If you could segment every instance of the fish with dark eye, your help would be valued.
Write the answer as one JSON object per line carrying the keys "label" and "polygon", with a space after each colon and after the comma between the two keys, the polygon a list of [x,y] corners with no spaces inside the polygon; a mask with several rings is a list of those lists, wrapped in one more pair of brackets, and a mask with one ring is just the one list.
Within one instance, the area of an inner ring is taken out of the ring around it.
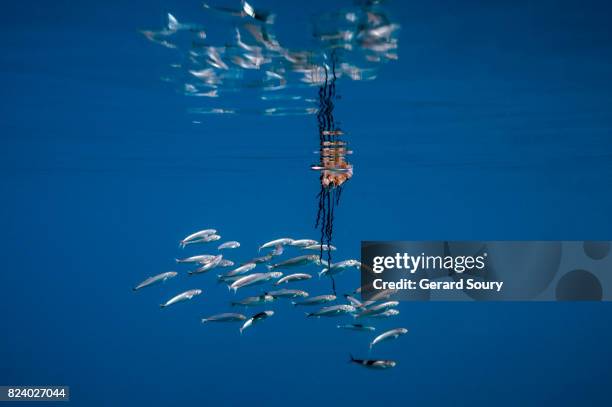
{"label": "fish with dark eye", "polygon": [[263,295],[247,297],[241,300],[232,302],[231,303],[232,306],[246,306],[244,307],[261,305],[267,303],[273,302],[275,299],[274,297],[268,294],[263,294]]}
{"label": "fish with dark eye", "polygon": [[281,245],[279,246],[284,246],[293,242],[293,239],[289,238],[280,238],[265,243],[260,246],[259,249],[260,250],[268,248],[272,248]]}
{"label": "fish with dark eye", "polygon": [[397,328],[395,329],[389,330],[376,337],[369,345],[369,346],[371,350],[374,345],[383,341],[391,339],[395,339],[402,335],[404,335],[408,333],[408,329],[404,328]]}
{"label": "fish with dark eye", "polygon": [[305,314],[308,317],[332,317],[355,313],[356,310],[354,306],[350,305],[343,304],[341,305],[337,305],[326,307],[314,312]]}
{"label": "fish with dark eye", "polygon": [[231,267],[235,265],[233,261],[226,259],[222,259],[220,263],[219,262],[219,267]]}
{"label": "fish with dark eye", "polygon": [[297,302],[293,302],[291,303],[295,306],[310,306],[319,305],[325,303],[331,302],[336,300],[336,296],[332,294],[328,295],[321,295],[305,299],[305,300]]}
{"label": "fish with dark eye", "polygon": [[229,272],[219,276],[220,279],[237,276],[243,275],[252,270],[256,267],[256,263],[247,263],[245,264],[240,266],[230,271]]}
{"label": "fish with dark eye", "polygon": [[243,314],[235,313],[223,313],[210,316],[201,320],[202,323],[215,322],[236,322],[243,321],[247,319]]}
{"label": "fish with dark eye", "polygon": [[278,285],[296,281],[302,281],[307,280],[312,278],[313,277],[309,274],[303,273],[294,273],[296,274],[291,274],[283,277],[274,283],[274,285],[278,286]]}
{"label": "fish with dark eye", "polygon": [[371,315],[370,318],[375,318],[379,319],[388,318],[394,316],[396,316],[400,314],[400,311],[396,309],[390,309],[388,310],[383,312],[379,314]]}
{"label": "fish with dark eye", "polygon": [[357,315],[358,318],[371,316],[375,315],[380,314],[396,306],[400,303],[397,301],[389,301],[379,304],[377,304],[365,309],[364,311]]}
{"label": "fish with dark eye", "polygon": [[328,267],[319,272],[319,276],[330,276],[339,274],[343,272],[349,268],[355,268],[360,269],[361,263],[357,260],[349,259],[351,260],[347,260],[332,264]]}
{"label": "fish with dark eye", "polygon": [[310,246],[317,245],[318,241],[310,239],[298,239],[290,243],[291,246],[303,248]]}
{"label": "fish with dark eye", "polygon": [[357,308],[364,308],[363,304],[359,300],[348,294],[345,294],[344,296],[349,302],[349,303]]}
{"label": "fish with dark eye", "polygon": [[202,255],[197,255],[189,257],[174,260],[178,263],[195,263],[204,264],[209,262],[215,259],[216,255],[211,255],[206,254]]}
{"label": "fish with dark eye", "polygon": [[267,255],[259,257],[256,257],[242,264],[243,265],[245,265],[251,263],[259,264],[267,262],[271,260],[273,256],[271,254],[267,254]]}
{"label": "fish with dark eye", "polygon": [[268,269],[271,270],[281,268],[290,268],[294,267],[307,265],[312,264],[321,264],[321,260],[319,255],[301,255],[303,256],[298,256],[281,262],[276,264],[268,265]]}
{"label": "fish with dark eye", "polygon": [[191,289],[193,290],[189,290],[177,295],[169,300],[165,303],[160,305],[161,308],[164,308],[182,301],[190,300],[194,297],[201,294],[203,290],[197,289]]}
{"label": "fish with dark eye", "polygon": [[336,246],[324,244],[314,244],[307,246],[303,247],[303,250],[329,251],[333,251],[337,250]]}
{"label": "fish with dark eye", "polygon": [[373,359],[359,359],[355,358],[350,354],[350,362],[367,368],[381,370],[395,367],[397,363],[393,360]]}
{"label": "fish with dark eye", "polygon": [[240,243],[237,241],[227,241],[229,242],[225,242],[218,246],[218,250],[229,249],[234,249],[240,247]]}
{"label": "fish with dark eye", "polygon": [[254,324],[266,319],[274,315],[274,311],[268,310],[257,313],[257,314],[254,315],[245,322],[240,329],[240,331],[241,335],[243,331],[248,328],[254,325]]}
{"label": "fish with dark eye", "polygon": [[133,288],[133,291],[136,291],[142,288],[150,286],[157,283],[164,282],[169,279],[175,277],[178,273],[174,271],[168,271],[170,272],[165,272],[148,278]]}
{"label": "fish with dark eye", "polygon": [[387,289],[383,290],[377,291],[366,301],[362,304],[367,307],[376,302],[382,300],[391,298],[394,295],[400,290],[397,289]]}
{"label": "fish with dark eye", "polygon": [[212,235],[216,235],[217,231],[216,229],[204,229],[191,234],[180,241],[180,245],[183,249],[187,244],[199,243],[201,239],[204,239]]}
{"label": "fish with dark eye", "polygon": [[265,294],[273,296],[275,298],[295,298],[299,297],[304,298],[309,296],[309,294],[305,291],[301,290],[281,289],[282,290],[270,291]]}
{"label": "fish with dark eye", "polygon": [[203,264],[202,266],[195,270],[187,272],[190,275],[204,273],[211,270],[219,265],[223,258],[223,256],[222,255],[218,255],[212,260],[208,262]]}
{"label": "fish with dark eye", "polygon": [[281,272],[269,272],[265,273],[256,273],[245,276],[233,282],[229,287],[229,289],[235,292],[240,288],[254,285],[264,283],[272,279],[279,278],[283,275]]}

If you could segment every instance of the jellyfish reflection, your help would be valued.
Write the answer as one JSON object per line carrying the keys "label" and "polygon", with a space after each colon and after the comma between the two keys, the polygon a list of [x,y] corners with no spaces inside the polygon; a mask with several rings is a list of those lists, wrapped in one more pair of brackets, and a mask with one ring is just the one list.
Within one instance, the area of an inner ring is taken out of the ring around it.
{"label": "jellyfish reflection", "polygon": [[[332,64],[331,69],[324,65],[325,79],[319,90],[319,107],[317,115],[320,146],[319,151],[320,159],[319,163],[312,166],[311,168],[320,172],[320,191],[318,195],[318,208],[315,226],[320,228],[321,234],[321,245],[320,255],[323,259],[324,246],[330,247],[332,243],[333,231],[334,212],[339,203],[344,183],[352,177],[353,171],[352,165],[347,161],[346,156],[351,153],[347,148],[346,142],[340,139],[344,134],[334,119],[333,113],[336,96],[336,85],[335,54],[332,53]],[[332,264],[331,250],[326,250],[327,263]],[[332,287],[335,295],[335,282],[332,276]]]}

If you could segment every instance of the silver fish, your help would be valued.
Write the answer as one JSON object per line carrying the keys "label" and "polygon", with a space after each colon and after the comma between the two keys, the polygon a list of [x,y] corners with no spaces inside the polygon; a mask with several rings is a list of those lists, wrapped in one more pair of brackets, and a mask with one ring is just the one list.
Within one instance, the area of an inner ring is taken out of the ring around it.
{"label": "silver fish", "polygon": [[266,294],[263,295],[247,297],[239,301],[231,302],[231,306],[254,306],[259,305],[270,302],[272,302],[276,299],[273,296]]}
{"label": "silver fish", "polygon": [[184,248],[188,243],[194,240],[203,238],[207,236],[216,234],[218,230],[212,229],[205,229],[191,234],[180,241],[180,246]]}
{"label": "silver fish", "polygon": [[375,331],[376,328],[372,326],[368,326],[360,324],[348,324],[344,325],[337,325],[337,328],[342,329],[360,331]]}
{"label": "silver fish", "polygon": [[256,263],[246,263],[229,272],[219,276],[220,278],[224,278],[242,275],[252,270],[256,267]]}
{"label": "silver fish", "polygon": [[169,271],[171,272],[165,272],[148,278],[133,288],[133,292],[140,289],[154,284],[160,282],[165,282],[167,279],[175,277],[178,273],[173,271]]}
{"label": "silver fish", "polygon": [[303,255],[301,256],[295,257],[276,264],[268,265],[268,269],[271,270],[279,268],[286,268],[306,265],[311,264],[320,264],[320,259],[318,255]]}
{"label": "silver fish", "polygon": [[370,297],[370,299],[362,303],[366,307],[376,302],[381,300],[388,299],[394,295],[400,290],[396,289],[386,289],[384,290],[378,291]]}
{"label": "silver fish", "polygon": [[396,309],[390,309],[386,311],[379,314],[371,315],[368,317],[373,318],[377,318],[381,319],[382,318],[386,318],[394,316],[399,315],[400,311]]}
{"label": "silver fish", "polygon": [[350,259],[352,260],[347,260],[336,263],[331,264],[328,268],[323,269],[319,274],[319,276],[330,276],[339,274],[343,272],[348,268],[360,268],[361,264],[359,261]]}
{"label": "silver fish", "polygon": [[344,294],[345,298],[354,306],[357,308],[363,308],[363,304],[360,301],[353,297],[348,294]]}
{"label": "silver fish", "polygon": [[196,270],[190,271],[187,273],[190,275],[202,273],[209,271],[219,265],[219,264],[222,260],[222,255],[218,255],[212,260],[204,264]]}
{"label": "silver fish", "polygon": [[336,300],[336,296],[334,295],[320,295],[318,296],[312,297],[299,302],[293,302],[291,303],[295,306],[308,306],[317,305],[329,302]]}
{"label": "silver fish", "polygon": [[293,242],[293,239],[289,238],[279,238],[281,239],[276,239],[263,244],[259,248],[259,250],[267,248],[270,248],[278,246],[283,246],[289,244]]}
{"label": "silver fish", "polygon": [[270,291],[265,294],[267,294],[272,296],[275,298],[293,298],[300,297],[304,298],[309,296],[310,295],[306,292],[302,290],[280,289],[282,290]]}
{"label": "silver fish", "polygon": [[173,304],[183,301],[192,299],[193,297],[201,294],[203,290],[197,289],[191,289],[193,290],[189,290],[177,295],[169,300],[165,303],[160,305],[161,308],[164,308]]}
{"label": "silver fish", "polygon": [[271,260],[272,259],[272,255],[271,254],[267,254],[267,255],[259,257],[254,258],[242,264],[245,265],[251,263],[259,264],[267,262]]}
{"label": "silver fish", "polygon": [[395,339],[402,335],[406,334],[409,331],[405,328],[397,328],[395,329],[389,330],[376,337],[369,345],[369,346],[371,350],[374,345],[383,341],[391,339]]}
{"label": "silver fish", "polygon": [[384,369],[391,368],[395,367],[397,363],[391,360],[367,359],[357,359],[350,355],[350,362],[360,365],[367,368],[376,369]]}
{"label": "silver fish", "polygon": [[246,329],[250,327],[254,324],[260,321],[268,318],[274,315],[274,311],[268,310],[267,311],[263,311],[256,314],[247,320],[240,329],[240,333],[242,334],[242,332]]}
{"label": "silver fish", "polygon": [[222,259],[220,263],[219,264],[220,267],[231,267],[235,265],[233,261],[226,259]]}
{"label": "silver fish", "polygon": [[324,251],[334,251],[338,249],[334,246],[332,245],[322,244],[324,245],[318,244],[307,246],[302,248],[305,250],[315,250],[320,251],[321,249]]}
{"label": "silver fish", "polygon": [[218,246],[218,250],[228,249],[232,249],[240,247],[240,243],[236,241],[227,241],[229,242],[222,243],[222,244]]}
{"label": "silver fish", "polygon": [[182,245],[183,248],[188,245],[194,244],[205,243],[216,241],[221,239],[221,236],[214,234],[213,235],[209,235],[202,238],[197,239],[193,240],[187,242]]}
{"label": "silver fish", "polygon": [[309,239],[298,239],[290,243],[291,246],[304,248],[310,246],[316,245],[319,243],[315,240]]}
{"label": "silver fish", "polygon": [[356,312],[354,307],[350,305],[343,304],[341,305],[336,305],[323,308],[315,312],[307,313],[307,317],[332,317]]}
{"label": "silver fish", "polygon": [[358,318],[375,315],[382,313],[398,305],[400,303],[397,301],[389,301],[380,304],[374,305],[364,310],[364,311],[357,315]]}
{"label": "silver fish", "polygon": [[266,273],[256,273],[245,276],[235,281],[231,284],[229,288],[235,292],[240,288],[262,283],[266,282],[274,278],[280,278],[283,274],[280,272],[270,272]]}
{"label": "silver fish", "polygon": [[296,274],[291,274],[283,277],[273,284],[276,285],[276,286],[294,281],[301,281],[310,279],[313,277],[309,274],[301,273],[294,273]]}
{"label": "silver fish", "polygon": [[202,323],[213,322],[234,322],[243,321],[247,319],[244,315],[237,313],[223,313],[214,315],[201,319]]}
{"label": "silver fish", "polygon": [[213,260],[217,256],[213,255],[197,255],[189,257],[185,258],[177,259],[174,260],[178,263],[197,263],[204,264],[209,262]]}

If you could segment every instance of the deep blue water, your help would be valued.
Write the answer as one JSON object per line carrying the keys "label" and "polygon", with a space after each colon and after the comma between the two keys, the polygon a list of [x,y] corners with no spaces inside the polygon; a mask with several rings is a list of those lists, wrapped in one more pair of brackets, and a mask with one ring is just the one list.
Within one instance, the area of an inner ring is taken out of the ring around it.
{"label": "deep blue water", "polygon": [[[265,117],[256,115],[195,117],[187,111],[196,103],[158,80],[168,55],[138,34],[139,29],[163,25],[167,11],[196,20],[193,4],[155,0],[124,2],[23,1],[3,5],[0,122],[0,252],[3,264],[0,276],[0,384],[70,385],[72,405],[269,405],[496,405],[610,405],[612,308],[604,303],[404,303],[396,320],[381,322],[380,327],[407,326],[410,335],[379,347],[375,356],[398,360],[395,370],[372,372],[347,363],[349,352],[366,358],[368,336],[335,330],[336,321],[308,320],[286,303],[275,306],[277,315],[240,335],[234,325],[201,326],[199,318],[226,310],[227,290],[209,275],[177,279],[133,294],[131,287],[148,276],[175,268],[178,240],[195,230],[215,226],[223,237],[243,243],[231,257],[239,261],[255,256],[257,245],[280,236],[319,238],[314,226],[318,177],[309,168],[319,140],[314,116]],[[399,59],[382,67],[375,82],[339,81],[336,115],[348,135],[356,175],[346,184],[335,220],[334,241],[342,258],[358,258],[360,240],[477,239],[610,239],[612,198],[612,35],[607,2],[528,1],[394,2],[386,5],[401,25]],[[279,30],[289,37],[302,35],[281,22],[293,19],[306,27],[310,10],[322,10],[331,2],[266,2],[261,5],[277,11]],[[200,287],[206,292],[192,302],[160,311],[157,304],[184,289]],[[340,292],[352,290],[359,284],[357,272],[339,279]]]}

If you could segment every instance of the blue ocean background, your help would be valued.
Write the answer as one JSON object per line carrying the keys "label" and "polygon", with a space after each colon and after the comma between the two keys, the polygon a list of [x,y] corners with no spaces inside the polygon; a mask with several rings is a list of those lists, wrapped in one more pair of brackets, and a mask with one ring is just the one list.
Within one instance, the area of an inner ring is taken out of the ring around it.
{"label": "blue ocean background", "polygon": [[[66,385],[71,387],[71,404],[82,406],[139,405],[442,405],[611,405],[612,307],[605,303],[401,303],[399,317],[378,323],[381,328],[408,327],[408,336],[381,345],[370,356],[398,360],[396,369],[373,372],[348,363],[349,353],[365,359],[370,335],[336,330],[337,320],[308,320],[287,302],[274,305],[277,315],[240,335],[236,325],[201,325],[201,317],[227,311],[231,294],[210,275],[186,277],[173,258],[198,251],[195,247],[180,251],[177,241],[193,231],[214,226],[225,239],[238,240],[243,245],[228,257],[240,262],[256,255],[258,244],[282,236],[320,238],[314,227],[319,175],[309,169],[319,142],[314,116],[267,117],[258,115],[196,117],[188,112],[196,103],[159,80],[170,60],[164,50],[149,43],[137,30],[164,25],[167,11],[196,23],[195,3],[148,0],[95,2],[58,0],[3,3],[0,123],[0,252],[3,263],[0,278],[0,385]],[[611,6],[605,1],[434,1],[428,2],[390,1],[385,5],[401,25],[399,59],[382,67],[375,81],[336,83],[341,96],[335,111],[350,144],[355,175],[345,186],[335,219],[334,240],[339,258],[358,258],[360,240],[493,239],[610,240],[612,224],[612,32],[609,22]],[[254,4],[276,11],[281,34],[303,41],[310,14],[338,2],[261,1]],[[175,269],[182,274],[172,281],[134,293],[131,288],[147,276]],[[203,288],[204,294],[187,303],[160,311],[158,304],[188,288]],[[360,285],[357,271],[339,278],[339,292],[348,292]],[[314,295],[330,291],[324,281],[301,284]]]}

